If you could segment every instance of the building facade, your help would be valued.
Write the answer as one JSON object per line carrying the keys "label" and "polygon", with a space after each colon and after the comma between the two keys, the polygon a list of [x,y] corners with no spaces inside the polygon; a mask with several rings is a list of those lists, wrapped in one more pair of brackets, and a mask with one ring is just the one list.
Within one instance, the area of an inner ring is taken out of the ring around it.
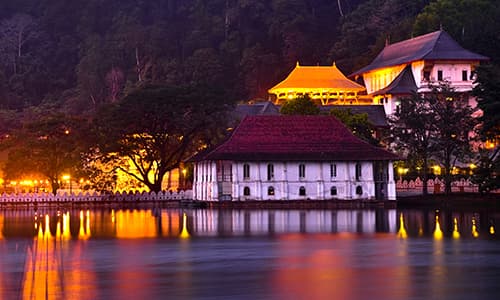
{"label": "building facade", "polygon": [[[430,86],[446,81],[457,92],[470,94],[474,86],[474,72],[477,66],[488,58],[479,54],[464,49],[445,31],[440,30],[434,32],[386,46],[369,65],[353,73],[351,77],[362,77],[365,84],[368,95],[372,96],[375,104],[383,104],[387,114],[393,114],[400,104],[401,99],[415,93],[425,93],[430,91]],[[471,96],[469,105],[474,107],[477,105]]]}
{"label": "building facade", "polygon": [[194,171],[193,194],[195,200],[208,201],[281,200],[374,199],[383,200],[396,200],[396,194],[392,162],[397,156],[385,150],[371,145],[353,136],[346,127],[333,117],[327,116],[254,116],[245,118],[227,141],[214,149],[193,159],[195,163]]}

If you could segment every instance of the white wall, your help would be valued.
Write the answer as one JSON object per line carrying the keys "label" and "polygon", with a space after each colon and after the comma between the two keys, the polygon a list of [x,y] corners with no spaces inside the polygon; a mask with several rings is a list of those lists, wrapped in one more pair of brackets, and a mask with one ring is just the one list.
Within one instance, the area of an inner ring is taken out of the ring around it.
{"label": "white wall", "polygon": [[[232,201],[251,200],[304,200],[309,199],[313,200],[336,199],[375,199],[375,188],[373,178],[373,164],[369,162],[361,162],[361,175],[357,181],[356,176],[356,162],[233,162],[232,167]],[[194,193],[194,199],[206,201],[218,201],[218,194],[214,162],[201,162],[196,164],[193,189]],[[274,178],[269,181],[267,177],[267,168],[270,163],[274,165]],[[391,176],[393,192],[390,184],[388,187],[389,199],[395,200],[395,186]],[[250,178],[244,178],[243,167],[247,163],[250,168]],[[305,164],[305,178],[299,178],[299,164]],[[336,176],[330,177],[330,164],[335,164],[337,171]],[[306,195],[299,195],[300,187],[305,187]],[[331,195],[331,187],[337,187],[337,195]],[[274,188],[274,195],[268,195],[269,186]],[[362,189],[362,195],[357,194],[356,189],[359,185]],[[244,195],[245,186],[250,189],[250,195]]]}

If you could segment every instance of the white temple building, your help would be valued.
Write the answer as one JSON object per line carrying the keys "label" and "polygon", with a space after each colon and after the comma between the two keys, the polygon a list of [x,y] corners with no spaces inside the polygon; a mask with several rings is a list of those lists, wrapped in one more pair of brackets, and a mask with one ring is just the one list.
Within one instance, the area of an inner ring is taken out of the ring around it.
{"label": "white temple building", "polygon": [[[443,82],[447,82],[455,91],[469,95],[474,87],[474,72],[477,66],[483,61],[487,61],[489,58],[462,48],[446,31],[439,30],[407,40],[392,44],[386,46],[370,64],[353,73],[350,77],[357,77],[362,76],[368,95],[373,97],[373,104],[383,104],[387,114],[393,114],[401,103],[401,99],[409,96],[413,93],[425,93],[430,91],[429,86]],[[469,105],[475,108],[476,104],[474,97],[469,97]]]}
{"label": "white temple building", "polygon": [[194,163],[193,200],[208,201],[281,200],[320,200],[337,199],[396,200],[396,195],[392,161],[399,159],[396,155],[385,150],[371,145],[354,136],[341,122],[331,116],[253,116],[244,118],[228,140],[211,150],[199,154],[193,158]]}

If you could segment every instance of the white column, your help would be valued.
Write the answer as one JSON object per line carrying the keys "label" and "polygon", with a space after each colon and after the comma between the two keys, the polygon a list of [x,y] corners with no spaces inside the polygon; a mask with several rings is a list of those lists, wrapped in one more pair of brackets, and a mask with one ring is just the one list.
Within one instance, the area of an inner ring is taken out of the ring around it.
{"label": "white column", "polygon": [[388,177],[387,192],[388,200],[396,200],[396,188],[394,180],[394,174],[393,163],[394,162],[390,161],[388,163]]}
{"label": "white column", "polygon": [[238,162],[233,162],[232,165],[232,200],[235,201],[240,200],[240,196],[239,181],[238,172],[239,166]]}
{"label": "white column", "polygon": [[285,200],[289,200],[289,192],[288,179],[287,162],[283,162],[283,173],[282,192],[282,199]]}
{"label": "white column", "polygon": [[260,163],[258,161],[256,164],[255,184],[256,193],[255,200],[262,200],[263,198],[262,183],[262,179],[260,167]]}
{"label": "white column", "polygon": [[212,161],[211,160],[209,168],[210,172],[209,173],[209,177],[210,183],[212,187],[211,191],[211,195],[209,195],[210,199],[214,201],[218,201],[218,196],[219,194],[217,180],[217,171],[216,162]]}
{"label": "white column", "polygon": [[346,176],[345,181],[346,179],[346,199],[352,199],[353,195],[352,194],[352,183],[353,181],[351,177],[351,167],[350,162],[346,162],[346,173],[345,171]]}
{"label": "white column", "polygon": [[318,170],[317,187],[317,197],[315,197],[319,200],[323,200],[325,198],[324,191],[324,179],[323,181],[324,164],[323,162],[319,162],[318,166],[319,170]]}

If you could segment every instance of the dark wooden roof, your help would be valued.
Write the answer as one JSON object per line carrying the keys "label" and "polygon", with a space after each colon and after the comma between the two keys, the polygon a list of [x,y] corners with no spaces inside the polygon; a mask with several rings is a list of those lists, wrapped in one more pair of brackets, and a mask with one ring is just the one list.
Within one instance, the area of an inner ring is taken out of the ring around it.
{"label": "dark wooden roof", "polygon": [[205,155],[197,156],[196,160],[225,160],[248,161],[350,161],[393,160],[398,159],[398,156],[383,149],[371,145],[354,136],[342,123],[332,116],[248,116],[240,124],[229,139]]}
{"label": "dark wooden roof", "polygon": [[388,86],[371,94],[374,95],[382,95],[386,94],[401,95],[409,95],[417,91],[417,86],[413,75],[412,70],[409,64]]}
{"label": "dark wooden roof", "polygon": [[367,66],[357,71],[349,76],[359,75],[370,71],[382,68],[410,63],[414,61],[423,60],[459,60],[476,61],[489,60],[485,56],[472,52],[461,47],[449,34],[441,30],[386,46],[372,62]]}
{"label": "dark wooden roof", "polygon": [[382,128],[388,126],[387,121],[385,110],[383,105],[325,105],[320,107],[321,112],[327,114],[333,109],[338,109],[345,110],[349,109],[353,114],[362,114],[366,113],[368,116],[368,120],[373,126]]}

